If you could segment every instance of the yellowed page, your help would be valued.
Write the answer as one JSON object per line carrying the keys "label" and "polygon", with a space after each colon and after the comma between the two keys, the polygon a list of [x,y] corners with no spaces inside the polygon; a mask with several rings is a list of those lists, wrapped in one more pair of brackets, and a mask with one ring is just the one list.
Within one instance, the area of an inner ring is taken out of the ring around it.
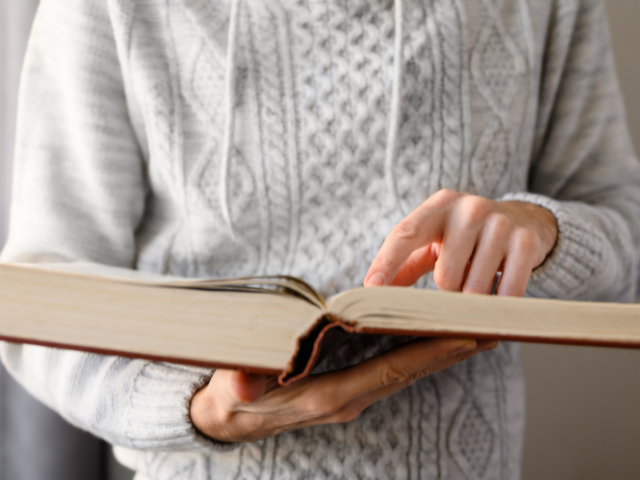
{"label": "yellowed page", "polygon": [[332,299],[329,304],[330,310],[346,320],[354,321],[359,329],[371,332],[428,334],[501,338],[528,341],[602,345],[640,346],[640,304],[626,304],[559,301],[555,300],[473,295],[394,287],[350,290]]}
{"label": "yellowed page", "polygon": [[308,329],[322,312],[318,308],[296,297],[280,295],[184,289],[126,283],[98,277],[84,276],[0,264],[0,337],[53,345],[72,346],[86,350],[120,353],[200,364],[244,366],[257,366],[275,371],[284,369],[295,351],[298,337]]}

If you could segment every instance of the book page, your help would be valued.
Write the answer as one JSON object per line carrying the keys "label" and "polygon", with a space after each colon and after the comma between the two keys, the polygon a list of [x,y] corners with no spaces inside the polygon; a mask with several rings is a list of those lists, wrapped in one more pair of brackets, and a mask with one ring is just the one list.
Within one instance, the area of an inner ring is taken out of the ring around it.
{"label": "book page", "polygon": [[320,308],[293,295],[259,294],[237,291],[232,292],[194,288],[166,288],[166,284],[147,276],[142,282],[137,274],[132,282],[116,281],[99,275],[62,272],[58,269],[44,269],[5,264],[0,266],[0,338],[14,342],[31,343],[127,356],[211,366],[252,367],[271,372],[280,372],[288,366],[298,347],[298,339],[308,331],[323,313]]}
{"label": "book page", "polygon": [[13,264],[25,268],[58,272],[90,278],[95,277],[121,282],[162,287],[183,288],[209,290],[223,290],[298,296],[319,308],[327,308],[324,298],[309,285],[303,281],[294,277],[286,276],[267,276],[228,278],[188,278],[157,274],[131,269],[87,262],[75,262],[73,263],[24,264]]}
{"label": "book page", "polygon": [[345,320],[354,322],[358,332],[410,334],[505,339],[528,341],[601,345],[640,346],[640,305],[632,304],[581,302],[454,293],[396,287],[378,287],[369,289],[361,288],[349,291],[334,297],[329,303],[329,310]]}

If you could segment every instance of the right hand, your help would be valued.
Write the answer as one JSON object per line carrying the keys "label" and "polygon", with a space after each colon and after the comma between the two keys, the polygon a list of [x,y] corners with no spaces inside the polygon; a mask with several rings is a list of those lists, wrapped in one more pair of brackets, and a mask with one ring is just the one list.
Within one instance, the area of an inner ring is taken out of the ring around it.
{"label": "right hand", "polygon": [[249,442],[273,436],[281,432],[312,425],[347,422],[355,419],[369,405],[411,384],[420,378],[445,369],[478,353],[496,348],[498,342],[439,338],[415,341],[382,354],[354,366],[337,371],[309,376],[287,387],[279,386],[275,377],[267,377],[220,369],[216,370],[209,384],[196,393],[191,402],[190,415],[195,427],[204,434],[219,441],[232,442]]}

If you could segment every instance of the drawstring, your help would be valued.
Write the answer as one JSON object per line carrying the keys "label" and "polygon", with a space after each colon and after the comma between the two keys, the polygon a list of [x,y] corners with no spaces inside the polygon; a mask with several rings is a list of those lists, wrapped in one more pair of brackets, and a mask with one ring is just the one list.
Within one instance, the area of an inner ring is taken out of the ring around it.
{"label": "drawstring", "polygon": [[229,205],[229,183],[228,179],[229,175],[231,158],[233,149],[236,110],[235,103],[237,68],[237,43],[239,20],[240,0],[232,0],[231,7],[228,37],[227,55],[226,76],[225,88],[226,90],[226,121],[224,135],[221,165],[220,184],[220,197],[221,209],[224,220],[232,235],[235,236],[231,218],[231,213]]}
{"label": "drawstring", "polygon": [[[226,120],[221,164],[220,185],[220,201],[223,218],[231,234],[235,237],[229,204],[229,177],[230,165],[233,147],[235,120],[235,103],[237,68],[237,43],[239,20],[240,0],[231,0],[231,8],[228,38],[226,76]],[[395,173],[395,165],[397,161],[399,148],[398,142],[402,110],[401,106],[403,82],[404,46],[404,0],[395,0],[394,4],[395,16],[394,61],[389,125],[385,160],[385,176],[388,190],[402,213],[406,215],[399,198]]]}
{"label": "drawstring", "polygon": [[385,162],[385,176],[388,190],[401,212],[406,216],[406,213],[402,207],[398,193],[395,175],[395,164],[398,157],[400,124],[402,112],[401,103],[402,99],[404,52],[404,0],[395,0],[395,28],[394,61],[390,115]]}

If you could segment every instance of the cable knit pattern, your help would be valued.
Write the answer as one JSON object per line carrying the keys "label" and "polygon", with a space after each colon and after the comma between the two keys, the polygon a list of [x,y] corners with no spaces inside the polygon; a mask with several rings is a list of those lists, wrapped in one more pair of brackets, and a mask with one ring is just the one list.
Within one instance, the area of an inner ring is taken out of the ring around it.
{"label": "cable knit pattern", "polygon": [[[327,295],[358,286],[386,234],[404,215],[442,187],[502,200],[518,200],[543,206],[555,214],[559,227],[558,245],[531,277],[527,295],[568,299],[631,300],[636,292],[640,239],[640,165],[630,146],[610,53],[603,8],[599,0],[404,0],[403,28],[397,29],[394,0],[240,0],[230,23],[231,0],[88,0],[81,2],[43,0],[35,25],[23,78],[11,234],[1,260],[35,262],[84,260],[188,277],[290,274],[302,277]],[[284,479],[518,479],[524,421],[524,390],[517,345],[511,343],[420,381],[368,408],[355,422],[302,429],[250,444],[228,445],[201,436],[188,420],[191,395],[213,375],[210,370],[15,344],[2,344],[0,351],[7,368],[28,390],[71,422],[115,444],[118,459],[139,473],[139,480]],[[360,336],[339,347],[317,371],[346,367],[399,344],[407,338]],[[391,123],[399,125],[397,156],[384,163]],[[401,32],[401,83],[394,81],[396,36]],[[228,58],[233,60],[233,98],[227,98]],[[400,116],[391,108],[392,90],[400,85]],[[429,274],[417,286],[435,288]],[[225,132],[232,132],[230,150],[225,149]]]}

